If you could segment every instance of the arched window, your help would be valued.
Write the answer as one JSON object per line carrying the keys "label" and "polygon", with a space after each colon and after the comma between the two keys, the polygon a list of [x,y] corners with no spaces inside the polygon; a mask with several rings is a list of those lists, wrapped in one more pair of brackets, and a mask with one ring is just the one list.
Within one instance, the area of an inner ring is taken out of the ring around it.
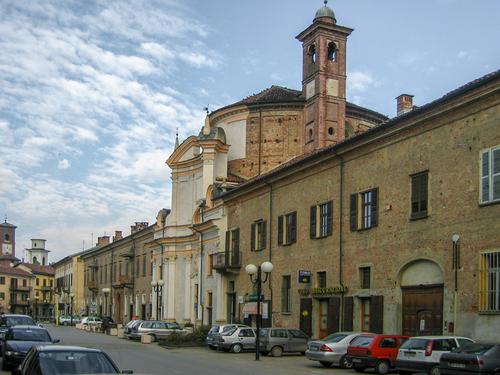
{"label": "arched window", "polygon": [[314,44],[310,46],[309,49],[308,53],[311,59],[311,63],[315,63],[316,61],[316,48]]}
{"label": "arched window", "polygon": [[37,256],[33,257],[33,264],[36,264],[37,262],[37,257],[35,257]]}
{"label": "arched window", "polygon": [[4,238],[6,242],[7,241],[10,241],[10,237],[9,234],[5,234]]}
{"label": "arched window", "polygon": [[328,45],[328,59],[331,61],[336,61],[337,46],[336,45],[334,42],[330,42]]}
{"label": "arched window", "polygon": [[43,257],[42,260],[42,265],[45,265],[45,257]]}

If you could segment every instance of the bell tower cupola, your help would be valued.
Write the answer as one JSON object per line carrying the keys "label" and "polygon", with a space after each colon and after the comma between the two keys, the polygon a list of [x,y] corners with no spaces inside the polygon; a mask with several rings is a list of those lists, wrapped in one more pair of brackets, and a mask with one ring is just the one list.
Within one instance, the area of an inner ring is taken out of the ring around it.
{"label": "bell tower cupola", "polygon": [[324,0],[324,5],[316,13],[313,23],[296,37],[303,45],[303,94],[306,99],[304,118],[304,150],[308,152],[340,142],[345,138],[346,87],[346,52],[347,38],[353,30],[349,28],[337,25],[334,11],[327,5],[328,1]]}

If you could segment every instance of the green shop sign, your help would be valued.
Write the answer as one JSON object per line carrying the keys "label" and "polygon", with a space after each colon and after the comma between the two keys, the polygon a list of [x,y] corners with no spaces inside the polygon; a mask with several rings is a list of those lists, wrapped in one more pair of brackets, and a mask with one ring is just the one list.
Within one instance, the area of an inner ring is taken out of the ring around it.
{"label": "green shop sign", "polygon": [[301,296],[325,296],[339,294],[347,293],[348,289],[347,286],[336,286],[334,287],[313,288],[309,289],[299,289],[298,291]]}

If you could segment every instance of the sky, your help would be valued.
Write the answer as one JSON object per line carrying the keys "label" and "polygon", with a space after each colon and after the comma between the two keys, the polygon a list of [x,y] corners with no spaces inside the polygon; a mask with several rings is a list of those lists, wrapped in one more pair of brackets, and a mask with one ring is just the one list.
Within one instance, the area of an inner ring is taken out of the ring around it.
{"label": "sky", "polygon": [[[130,235],[130,225],[137,221],[154,222],[160,208],[169,208],[171,195],[170,171],[165,162],[173,150],[177,128],[181,140],[199,131],[203,124],[205,106],[213,110],[237,101],[275,84],[301,90],[302,60],[301,45],[294,37],[311,24],[317,9],[324,3],[320,0],[65,0],[0,0],[0,215],[16,226],[16,256],[22,257],[32,238],[45,238],[53,261],[91,246],[98,236],[112,235],[116,229]],[[334,0],[327,4],[335,11],[337,23],[354,29],[348,41],[348,100],[392,117],[396,111],[395,97],[402,93],[413,94],[415,105],[423,105],[468,82],[500,68],[499,27],[500,0]]]}

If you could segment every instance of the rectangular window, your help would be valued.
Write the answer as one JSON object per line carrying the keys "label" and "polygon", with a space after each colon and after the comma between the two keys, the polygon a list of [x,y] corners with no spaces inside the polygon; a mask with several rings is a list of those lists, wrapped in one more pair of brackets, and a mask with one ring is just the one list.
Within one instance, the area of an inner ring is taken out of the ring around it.
{"label": "rectangular window", "polygon": [[332,234],[333,224],[333,201],[328,202],[313,206],[311,206],[310,213],[310,238],[322,238],[328,236]]}
{"label": "rectangular window", "polygon": [[322,271],[323,272],[317,272],[317,284],[318,288],[326,288],[327,285],[326,272]]}
{"label": "rectangular window", "polygon": [[136,272],[136,277],[140,277],[140,258],[138,257],[136,257],[136,267],[135,274]]}
{"label": "rectangular window", "polygon": [[0,299],[1,301],[5,300],[5,292],[0,292]]}
{"label": "rectangular window", "polygon": [[207,260],[207,276],[212,276],[213,272],[213,259],[214,255],[213,254],[209,254]]}
{"label": "rectangular window", "polygon": [[360,287],[363,289],[369,289],[371,284],[371,267],[361,267],[359,268],[360,276]]}
{"label": "rectangular window", "polygon": [[424,172],[411,176],[411,219],[415,219],[422,218],[426,217],[428,213],[428,172]]}
{"label": "rectangular window", "polygon": [[225,264],[229,266],[236,266],[240,264],[239,251],[239,228],[237,228],[232,230],[226,231],[225,248]]}
{"label": "rectangular window", "polygon": [[350,227],[351,231],[367,229],[372,228],[378,225],[378,187],[370,190],[359,193],[351,194],[350,199]]}
{"label": "rectangular window", "polygon": [[142,269],[143,277],[145,277],[146,276],[147,270],[146,255],[143,255],[143,271]]}
{"label": "rectangular window", "polygon": [[0,278],[0,285],[5,285],[5,278],[6,277],[2,276]]}
{"label": "rectangular window", "polygon": [[261,220],[254,222],[251,226],[251,250],[254,251],[261,250],[265,249],[266,245],[266,221]]}
{"label": "rectangular window", "polygon": [[487,203],[500,201],[500,145],[482,152],[481,159],[481,178],[480,183],[481,199],[481,203]]}
{"label": "rectangular window", "polygon": [[278,219],[278,245],[288,245],[292,244],[296,242],[297,232],[297,212],[293,212],[288,214],[279,216]]}
{"label": "rectangular window", "polygon": [[28,280],[24,279],[22,281],[22,286],[25,287],[27,286],[27,281]]}
{"label": "rectangular window", "polygon": [[500,250],[496,251],[488,252],[480,254],[480,303],[479,310],[485,312],[500,312]]}
{"label": "rectangular window", "polygon": [[282,312],[290,313],[291,311],[291,276],[289,275],[284,275],[286,276],[282,276],[282,295],[281,308]]}
{"label": "rectangular window", "polygon": [[39,286],[39,280],[40,282],[39,278],[36,278],[36,286]]}

